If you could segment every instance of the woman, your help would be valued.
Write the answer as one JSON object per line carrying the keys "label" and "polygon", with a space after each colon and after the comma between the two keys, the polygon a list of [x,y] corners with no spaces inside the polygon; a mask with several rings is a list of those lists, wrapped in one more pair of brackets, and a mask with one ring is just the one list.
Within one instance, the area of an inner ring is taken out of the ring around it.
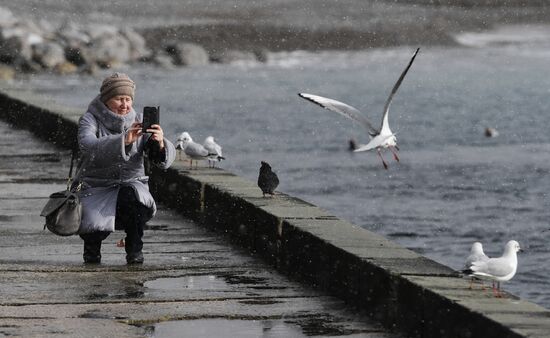
{"label": "woman", "polygon": [[135,89],[135,84],[125,73],[114,73],[103,81],[99,95],[90,102],[87,112],[79,119],[78,142],[81,156],[73,185],[80,186],[80,195],[83,207],[82,218],[79,234],[84,241],[84,249],[83,258],[85,263],[101,263],[101,243],[112,231],[125,229],[126,235],[125,241],[126,259],[128,264],[143,264],[142,241],[144,224],[157,212],[155,202],[149,191],[148,180],[144,168],[144,155],[154,164],[162,168],[168,168],[175,159],[175,149],[172,143],[164,138],[161,126],[155,124],[143,134],[141,129],[142,113],[136,113],[132,107]]}

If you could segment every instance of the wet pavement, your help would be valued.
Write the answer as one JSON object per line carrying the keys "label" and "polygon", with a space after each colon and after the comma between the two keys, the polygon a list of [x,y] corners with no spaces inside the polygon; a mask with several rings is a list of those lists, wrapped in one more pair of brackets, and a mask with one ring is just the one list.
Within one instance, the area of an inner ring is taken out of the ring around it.
{"label": "wet pavement", "polygon": [[141,266],[126,266],[124,249],[116,246],[117,241],[123,238],[123,232],[115,232],[103,242],[101,265],[83,265],[82,260],[82,242],[77,236],[58,237],[43,229],[43,219],[39,214],[50,193],[64,189],[70,161],[70,153],[34,137],[30,132],[13,128],[0,121],[0,332],[0,336],[49,337],[107,336],[112,337],[306,337],[310,336],[337,337],[392,337],[397,336],[369,320],[366,315],[346,306],[342,301],[284,277],[262,261],[228,242],[224,237],[203,228],[160,205],[158,215],[149,222],[144,237],[145,264]]}

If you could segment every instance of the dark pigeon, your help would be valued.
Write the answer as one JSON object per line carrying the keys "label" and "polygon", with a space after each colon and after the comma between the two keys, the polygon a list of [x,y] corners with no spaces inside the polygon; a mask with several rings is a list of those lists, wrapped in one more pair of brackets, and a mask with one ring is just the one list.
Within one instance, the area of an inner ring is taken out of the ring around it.
{"label": "dark pigeon", "polygon": [[267,162],[261,161],[261,166],[259,172],[258,185],[262,191],[264,198],[266,194],[274,195],[274,191],[277,187],[279,183],[279,180],[276,174],[272,171],[271,167]]}

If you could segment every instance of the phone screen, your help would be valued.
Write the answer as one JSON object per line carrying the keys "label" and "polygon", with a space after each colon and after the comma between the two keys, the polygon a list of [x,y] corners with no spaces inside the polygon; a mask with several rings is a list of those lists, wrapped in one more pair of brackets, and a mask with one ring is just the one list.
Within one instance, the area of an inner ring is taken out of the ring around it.
{"label": "phone screen", "polygon": [[150,127],[154,124],[159,124],[159,115],[160,107],[144,107],[143,114],[143,121],[142,132],[144,133],[148,132],[146,130],[152,128]]}

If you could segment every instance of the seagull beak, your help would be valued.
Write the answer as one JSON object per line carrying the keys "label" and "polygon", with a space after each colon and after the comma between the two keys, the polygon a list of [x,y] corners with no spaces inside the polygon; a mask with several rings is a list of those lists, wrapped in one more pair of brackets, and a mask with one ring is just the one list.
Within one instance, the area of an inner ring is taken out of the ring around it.
{"label": "seagull beak", "polygon": [[[396,150],[400,151],[399,147],[397,146],[399,145],[396,145],[394,146]],[[550,230],[550,229],[549,228],[549,230]]]}

